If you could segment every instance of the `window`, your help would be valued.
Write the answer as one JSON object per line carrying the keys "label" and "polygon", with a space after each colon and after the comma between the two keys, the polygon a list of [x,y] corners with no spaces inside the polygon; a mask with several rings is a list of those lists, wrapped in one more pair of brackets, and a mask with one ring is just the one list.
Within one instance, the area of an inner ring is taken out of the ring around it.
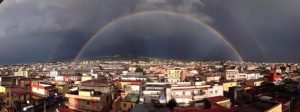
{"label": "window", "polygon": [[202,91],[200,89],[198,93],[200,95],[202,95]]}
{"label": "window", "polygon": [[7,92],[7,97],[9,97],[9,92]]}
{"label": "window", "polygon": [[89,105],[89,101],[87,101],[87,105]]}

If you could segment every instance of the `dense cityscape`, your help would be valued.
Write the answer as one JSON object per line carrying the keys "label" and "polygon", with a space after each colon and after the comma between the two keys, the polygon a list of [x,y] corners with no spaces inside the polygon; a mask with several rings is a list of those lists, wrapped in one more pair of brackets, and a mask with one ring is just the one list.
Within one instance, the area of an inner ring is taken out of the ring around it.
{"label": "dense cityscape", "polygon": [[300,21],[300,0],[0,0],[0,112],[300,112],[300,54],[299,49]]}
{"label": "dense cityscape", "polygon": [[0,67],[1,79],[0,94],[1,92],[1,111],[28,112],[44,111],[55,112],[123,112],[228,112],[284,112],[299,111],[300,100],[299,75],[300,67],[298,64],[286,63],[265,63],[222,61],[206,62],[164,59],[148,58],[142,58],[130,59],[114,57],[96,60],[73,61],[11,65],[4,65]]}

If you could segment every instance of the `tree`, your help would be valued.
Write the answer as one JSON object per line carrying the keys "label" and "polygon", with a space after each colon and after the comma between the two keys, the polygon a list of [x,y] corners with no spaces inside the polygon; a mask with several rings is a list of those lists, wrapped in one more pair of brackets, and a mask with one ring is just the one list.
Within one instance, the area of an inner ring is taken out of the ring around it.
{"label": "tree", "polygon": [[240,97],[239,99],[244,103],[248,104],[252,102],[253,98],[252,97],[249,93],[243,93]]}
{"label": "tree", "polygon": [[276,85],[274,83],[270,82],[262,82],[260,88],[261,86],[262,90],[270,92],[275,92],[276,89]]}
{"label": "tree", "polygon": [[178,104],[175,99],[172,99],[168,102],[167,107],[169,107],[171,110],[175,109],[173,108],[178,106]]}
{"label": "tree", "polygon": [[144,72],[143,68],[139,67],[137,67],[135,71],[136,72]]}

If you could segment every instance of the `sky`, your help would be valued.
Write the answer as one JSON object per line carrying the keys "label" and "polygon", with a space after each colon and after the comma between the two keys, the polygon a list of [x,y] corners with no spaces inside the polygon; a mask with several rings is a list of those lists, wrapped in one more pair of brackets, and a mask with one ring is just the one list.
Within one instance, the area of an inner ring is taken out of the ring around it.
{"label": "sky", "polygon": [[0,5],[0,64],[8,64],[38,62],[44,62],[67,59],[85,59],[104,56],[124,55],[135,56],[143,56],[186,59],[209,60],[238,60],[262,62],[300,62],[300,53],[298,49],[300,40],[299,36],[300,23],[299,0],[187,0],[42,0],[4,0]]}

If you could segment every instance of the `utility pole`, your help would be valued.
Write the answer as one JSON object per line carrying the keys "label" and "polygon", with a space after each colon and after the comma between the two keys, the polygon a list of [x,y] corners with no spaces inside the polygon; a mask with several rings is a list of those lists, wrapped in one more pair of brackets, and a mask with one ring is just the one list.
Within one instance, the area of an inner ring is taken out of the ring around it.
{"label": "utility pole", "polygon": [[13,90],[12,86],[10,86],[9,99],[9,101],[10,99],[9,104],[12,109],[14,109],[13,106],[13,101],[12,94],[13,94],[12,91],[13,93],[12,88]]}
{"label": "utility pole", "polygon": [[46,99],[44,102],[44,112],[46,112]]}

